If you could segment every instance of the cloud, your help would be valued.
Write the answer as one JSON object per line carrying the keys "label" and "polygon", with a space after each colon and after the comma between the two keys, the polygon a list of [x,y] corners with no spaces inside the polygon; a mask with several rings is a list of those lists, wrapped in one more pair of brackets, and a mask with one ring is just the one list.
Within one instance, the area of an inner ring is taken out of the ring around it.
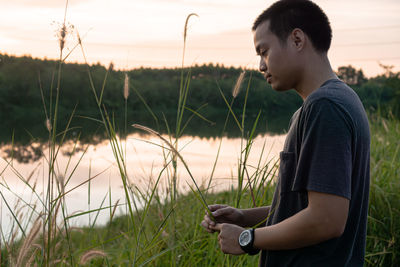
{"label": "cloud", "polygon": [[262,0],[252,0],[251,2],[247,2],[240,0],[221,0],[217,1],[213,0],[147,0],[148,2],[152,2],[170,4],[179,4],[187,6],[198,7],[205,7],[209,9],[212,8],[223,9],[225,10],[231,8],[248,8],[255,7],[261,3],[262,3]]}
{"label": "cloud", "polygon": [[[65,0],[33,0],[35,1],[29,0],[15,0],[11,1],[5,0],[0,0],[0,3],[3,8],[6,6],[13,7],[20,7],[27,8],[31,7],[52,8],[65,8],[66,2]],[[68,6],[71,6],[79,4],[86,2],[88,2],[91,0],[69,0],[68,2]]]}

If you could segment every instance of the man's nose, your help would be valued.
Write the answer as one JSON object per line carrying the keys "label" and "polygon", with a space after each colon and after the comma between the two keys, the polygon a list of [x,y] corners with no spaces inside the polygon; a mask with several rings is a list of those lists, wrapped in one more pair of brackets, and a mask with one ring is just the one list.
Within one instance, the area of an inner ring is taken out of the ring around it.
{"label": "man's nose", "polygon": [[267,66],[263,58],[261,56],[260,61],[259,69],[262,73],[263,72],[267,71]]}

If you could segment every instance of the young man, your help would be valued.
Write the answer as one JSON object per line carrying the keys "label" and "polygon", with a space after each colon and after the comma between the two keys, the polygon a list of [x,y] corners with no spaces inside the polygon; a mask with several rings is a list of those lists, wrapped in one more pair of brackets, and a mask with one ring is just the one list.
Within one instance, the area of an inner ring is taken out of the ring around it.
{"label": "young man", "polygon": [[[370,140],[368,120],[362,104],[354,91],[337,78],[330,65],[327,54],[331,41],[331,28],[327,17],[317,5],[307,0],[282,0],[273,4],[258,17],[253,26],[255,48],[260,57],[260,70],[273,89],[279,91],[295,90],[304,100],[303,105],[292,117],[283,150],[280,155],[280,168],[276,189],[271,206],[251,209],[238,209],[224,205],[210,205],[216,224],[206,214],[201,224],[209,232],[219,231],[219,242],[222,252],[230,254],[256,254],[261,249],[260,266],[363,266],[365,250],[369,184],[369,158]],[[245,227],[252,227],[267,218],[265,226],[246,230]]]}

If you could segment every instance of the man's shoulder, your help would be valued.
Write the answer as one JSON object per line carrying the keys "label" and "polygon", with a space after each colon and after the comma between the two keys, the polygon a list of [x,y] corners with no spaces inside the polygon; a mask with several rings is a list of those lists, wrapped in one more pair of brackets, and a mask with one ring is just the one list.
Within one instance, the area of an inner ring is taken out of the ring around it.
{"label": "man's shoulder", "polygon": [[333,79],[326,82],[318,89],[313,92],[305,101],[303,104],[303,115],[308,116],[312,119],[316,119],[316,117],[322,114],[331,118],[344,121],[351,131],[355,133],[356,131],[360,133],[360,136],[365,136],[366,140],[369,138],[369,125],[367,115],[360,99],[354,90],[341,80],[337,79]]}
{"label": "man's shoulder", "polygon": [[350,88],[347,84],[342,81],[338,79],[332,79],[327,81],[319,88],[310,94],[305,101],[305,104],[311,104],[320,101],[324,99],[328,100],[334,103],[344,103],[349,101],[354,103],[354,99],[358,99],[357,95],[352,88]]}
{"label": "man's shoulder", "polygon": [[334,106],[343,112],[354,115],[363,115],[365,111],[362,103],[356,92],[345,83],[338,79],[333,79],[327,81],[319,88],[310,94],[305,101],[303,105],[306,109],[312,106]]}

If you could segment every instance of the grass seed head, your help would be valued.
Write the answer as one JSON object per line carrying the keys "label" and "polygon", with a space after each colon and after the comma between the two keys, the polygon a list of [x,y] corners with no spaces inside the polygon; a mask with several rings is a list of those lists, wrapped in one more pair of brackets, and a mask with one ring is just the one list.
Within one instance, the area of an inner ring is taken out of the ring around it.
{"label": "grass seed head", "polygon": [[[20,247],[17,258],[16,263],[17,266],[22,266],[22,263],[27,256],[33,245],[35,241],[39,236],[41,227],[41,220],[38,218],[35,222],[31,229],[29,233],[24,240],[21,247]],[[33,253],[35,253],[37,249],[35,249]]]}
{"label": "grass seed head", "polygon": [[129,95],[129,77],[127,73],[125,73],[124,88],[124,96],[125,100],[127,100]]}
{"label": "grass seed head", "polygon": [[77,30],[77,34],[78,44],[81,45],[82,45],[82,43],[80,35],[78,31]]}
{"label": "grass seed head", "polygon": [[87,264],[91,259],[98,257],[106,257],[107,254],[104,252],[100,250],[89,250],[82,255],[80,259],[80,264],[83,265]]}
{"label": "grass seed head", "polygon": [[152,129],[142,125],[137,124],[133,124],[132,126],[138,129],[140,129],[148,132],[149,133],[159,136],[161,136],[160,134]]}
{"label": "grass seed head", "polygon": [[240,74],[233,89],[232,94],[233,98],[236,98],[240,91],[241,84],[243,83],[244,78],[245,74],[245,70],[243,70]]}
{"label": "grass seed head", "polygon": [[56,182],[57,182],[62,193],[64,193],[65,189],[65,179],[64,175],[60,174],[56,176]]}
{"label": "grass seed head", "polygon": [[52,128],[52,126],[49,119],[46,119],[46,123],[45,121],[46,125],[46,127],[49,132],[51,132]]}
{"label": "grass seed head", "polygon": [[66,29],[65,23],[61,28],[60,31],[59,36],[59,40],[60,50],[62,51],[64,47],[65,43]]}
{"label": "grass seed head", "polygon": [[74,27],[72,24],[68,24],[64,23],[60,25],[58,22],[58,28],[56,32],[57,37],[58,39],[60,50],[61,52],[65,47],[66,39],[68,34],[72,33],[74,29]]}
{"label": "grass seed head", "polygon": [[184,42],[186,42],[187,33],[188,27],[188,23],[191,16],[195,16],[199,17],[198,16],[196,13],[192,13],[188,15],[185,22],[184,31]]}

